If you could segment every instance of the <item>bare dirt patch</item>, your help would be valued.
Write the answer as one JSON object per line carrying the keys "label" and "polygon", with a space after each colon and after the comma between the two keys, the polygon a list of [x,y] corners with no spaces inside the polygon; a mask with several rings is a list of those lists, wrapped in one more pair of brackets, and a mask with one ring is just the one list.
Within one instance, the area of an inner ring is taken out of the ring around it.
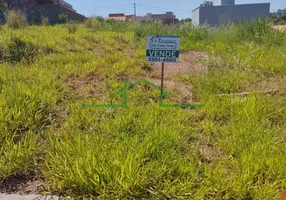
{"label": "bare dirt patch", "polygon": [[[173,81],[165,80],[164,83],[164,90],[165,90],[171,93],[171,96],[167,98],[175,102],[180,103],[188,104],[189,103],[193,103],[193,96],[192,91],[191,93],[192,88],[188,86],[181,83],[178,83]],[[161,80],[159,79],[155,79],[149,78],[148,80],[160,87],[161,87]]]}
{"label": "bare dirt patch", "polygon": [[[105,56],[109,53],[110,53],[114,53],[112,51],[110,52],[110,50],[108,51],[107,51],[104,49],[97,49],[99,48],[93,49],[91,48],[87,50],[89,50],[95,52],[98,57],[101,58]],[[113,50],[119,52],[125,53],[123,54],[127,57],[131,57],[134,56],[135,52],[134,49],[124,49],[121,48]]]}
{"label": "bare dirt patch", "polygon": [[250,87],[246,90],[247,92],[256,91],[265,92],[267,93],[273,91],[279,91],[279,93],[284,94],[286,93],[286,76],[284,75],[281,76],[271,77],[261,79],[256,81],[257,82],[252,83]]}
{"label": "bare dirt patch", "polygon": [[286,25],[276,25],[272,26],[272,28],[280,31],[286,31]]}
{"label": "bare dirt patch", "polygon": [[79,100],[91,97],[98,96],[104,96],[102,88],[102,83],[104,80],[99,74],[91,73],[84,77],[82,77],[74,74],[70,74],[64,81],[66,83],[67,87],[67,96],[72,96],[75,100]]}
{"label": "bare dirt patch", "polygon": [[[193,103],[194,101],[191,87],[185,84],[168,80],[168,78],[173,76],[184,75],[194,72],[199,72],[203,73],[206,72],[207,68],[204,62],[207,58],[207,54],[205,52],[189,51],[191,52],[186,52],[180,53],[180,59],[178,63],[165,63],[165,68],[164,72],[165,76],[164,85],[164,89],[170,92],[171,92],[172,96],[170,98],[171,100],[176,101],[187,104],[188,103]],[[161,74],[162,64],[160,63],[153,63],[152,67],[153,67],[155,71]],[[152,82],[158,86],[160,86],[161,80],[157,78],[158,79],[148,79]]]}
{"label": "bare dirt patch", "polygon": [[[164,89],[171,93],[170,99],[175,102],[182,103],[193,103],[192,87],[189,86],[178,81],[175,81],[168,79],[172,76],[182,75],[193,72],[205,72],[206,68],[202,62],[207,58],[207,53],[191,51],[187,52],[181,53],[179,63],[165,63],[165,70]],[[66,93],[67,98],[73,99],[75,101],[94,98],[103,99],[105,98],[104,90],[105,88],[104,78],[99,74],[91,73],[83,77],[75,74],[71,74],[66,78],[64,80],[67,89]],[[132,78],[128,76],[127,77],[123,76],[120,80],[122,80],[122,84],[126,80],[131,80],[134,82],[141,78],[145,78],[156,85],[160,87],[161,85],[160,75],[161,71],[161,63],[153,63],[152,67],[156,73],[154,74],[148,72],[144,77],[134,77]],[[134,52],[129,50],[123,51],[127,56],[131,56]]]}
{"label": "bare dirt patch", "polygon": [[282,88],[281,87],[280,80],[278,80],[274,78],[268,78],[270,79],[262,80],[260,81],[255,84],[256,88],[257,88],[262,91],[270,90],[274,90]]}
{"label": "bare dirt patch", "polygon": [[4,193],[9,194],[13,193],[14,194],[38,194],[44,191],[45,191],[46,186],[43,183],[43,179],[42,181],[40,175],[37,176],[37,178],[36,178],[32,176],[15,176],[11,177],[8,179],[1,182],[0,183],[0,193]]}
{"label": "bare dirt patch", "polygon": [[[184,74],[194,72],[205,72],[207,67],[203,64],[203,60],[207,59],[207,54],[203,52],[191,51],[190,52],[186,52],[180,53],[180,59],[178,63],[165,63],[165,73],[166,77],[174,75]],[[157,72],[161,73],[161,63],[155,63],[154,62],[153,67]]]}

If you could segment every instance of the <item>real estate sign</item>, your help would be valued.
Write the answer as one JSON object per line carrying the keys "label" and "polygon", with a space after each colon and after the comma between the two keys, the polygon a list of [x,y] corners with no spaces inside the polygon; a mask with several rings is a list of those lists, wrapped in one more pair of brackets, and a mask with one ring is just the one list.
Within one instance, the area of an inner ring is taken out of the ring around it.
{"label": "real estate sign", "polygon": [[178,62],[179,60],[180,39],[179,37],[175,36],[148,36],[147,39],[147,45],[146,52],[147,62],[160,62],[164,63],[165,62]]}

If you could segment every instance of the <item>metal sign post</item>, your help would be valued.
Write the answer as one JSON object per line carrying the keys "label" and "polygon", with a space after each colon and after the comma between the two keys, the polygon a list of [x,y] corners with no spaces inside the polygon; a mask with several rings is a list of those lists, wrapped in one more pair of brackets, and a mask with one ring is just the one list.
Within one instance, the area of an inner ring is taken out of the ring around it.
{"label": "metal sign post", "polygon": [[127,90],[133,88],[140,83],[144,83],[156,89],[161,91],[159,98],[159,104],[161,108],[180,108],[184,109],[189,108],[194,109],[198,108],[202,108],[205,106],[202,104],[164,104],[163,99],[164,95],[167,96],[171,94],[164,90],[164,84],[165,62],[174,63],[179,61],[180,38],[176,36],[148,36],[147,41],[146,57],[147,62],[158,62],[162,63],[161,80],[161,88],[158,86],[150,82],[145,79],[140,79],[134,83],[131,81],[125,81],[124,87],[116,93],[124,98],[124,104],[83,104],[83,108],[128,108],[128,101]]}
{"label": "metal sign post", "polygon": [[161,79],[161,98],[163,98],[163,94],[164,88],[163,90],[164,86],[164,62],[162,62],[162,66]]}

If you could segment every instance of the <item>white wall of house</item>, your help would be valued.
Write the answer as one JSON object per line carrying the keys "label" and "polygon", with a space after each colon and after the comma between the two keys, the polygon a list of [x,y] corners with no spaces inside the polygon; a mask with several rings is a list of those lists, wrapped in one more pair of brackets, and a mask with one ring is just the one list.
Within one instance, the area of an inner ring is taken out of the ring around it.
{"label": "white wall of house", "polygon": [[192,23],[195,25],[200,25],[200,8],[195,9],[192,13]]}

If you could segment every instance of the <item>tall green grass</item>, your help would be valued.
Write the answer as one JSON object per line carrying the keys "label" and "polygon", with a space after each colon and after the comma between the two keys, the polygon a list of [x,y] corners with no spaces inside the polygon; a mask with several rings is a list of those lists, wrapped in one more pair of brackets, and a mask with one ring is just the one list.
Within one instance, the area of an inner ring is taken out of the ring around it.
{"label": "tall green grass", "polygon": [[[285,33],[273,31],[268,21],[258,21],[253,24],[244,23],[213,28],[207,27],[195,27],[189,23],[169,27],[157,22],[142,25],[130,23],[89,19],[85,24],[46,26],[32,26],[21,29],[12,29],[6,26],[0,31],[0,183],[16,177],[25,177],[32,179],[42,177],[47,186],[46,191],[60,195],[115,199],[126,199],[130,198],[147,199],[275,199],[285,186],[285,121],[286,114],[285,97],[282,92],[286,84],[285,73]],[[207,57],[202,61],[206,68],[205,72],[195,72],[166,78],[190,87],[196,101],[205,104],[204,108],[199,110],[161,109],[158,104],[158,91],[141,84],[128,92],[130,106],[126,109],[82,109],[82,103],[122,103],[122,99],[115,95],[124,85],[124,80],[135,81],[142,77],[155,79],[159,77],[150,64],[145,62],[145,36],[154,34],[171,34],[181,36],[182,51],[204,51]],[[272,88],[281,90],[276,94],[263,94],[260,85],[266,81]],[[246,95],[234,96],[234,93],[251,92]]]}
{"label": "tall green grass", "polygon": [[[196,187],[196,180],[202,170],[198,165],[198,161],[193,155],[186,140],[191,133],[185,133],[185,126],[182,122],[183,116],[187,113],[170,112],[158,109],[158,106],[149,106],[148,110],[143,111],[141,107],[133,107],[126,110],[105,114],[101,112],[72,110],[73,115],[80,115],[87,119],[80,121],[86,125],[74,128],[66,127],[69,129],[61,139],[50,138],[51,145],[53,148],[46,161],[47,169],[44,170],[44,174],[48,179],[52,189],[65,193],[68,188],[73,195],[80,196],[84,193],[88,196],[95,196],[118,198],[135,197],[139,198],[164,197],[187,197],[191,195],[190,189]],[[96,122],[101,119],[103,122]],[[89,121],[90,116],[93,120]]]}

